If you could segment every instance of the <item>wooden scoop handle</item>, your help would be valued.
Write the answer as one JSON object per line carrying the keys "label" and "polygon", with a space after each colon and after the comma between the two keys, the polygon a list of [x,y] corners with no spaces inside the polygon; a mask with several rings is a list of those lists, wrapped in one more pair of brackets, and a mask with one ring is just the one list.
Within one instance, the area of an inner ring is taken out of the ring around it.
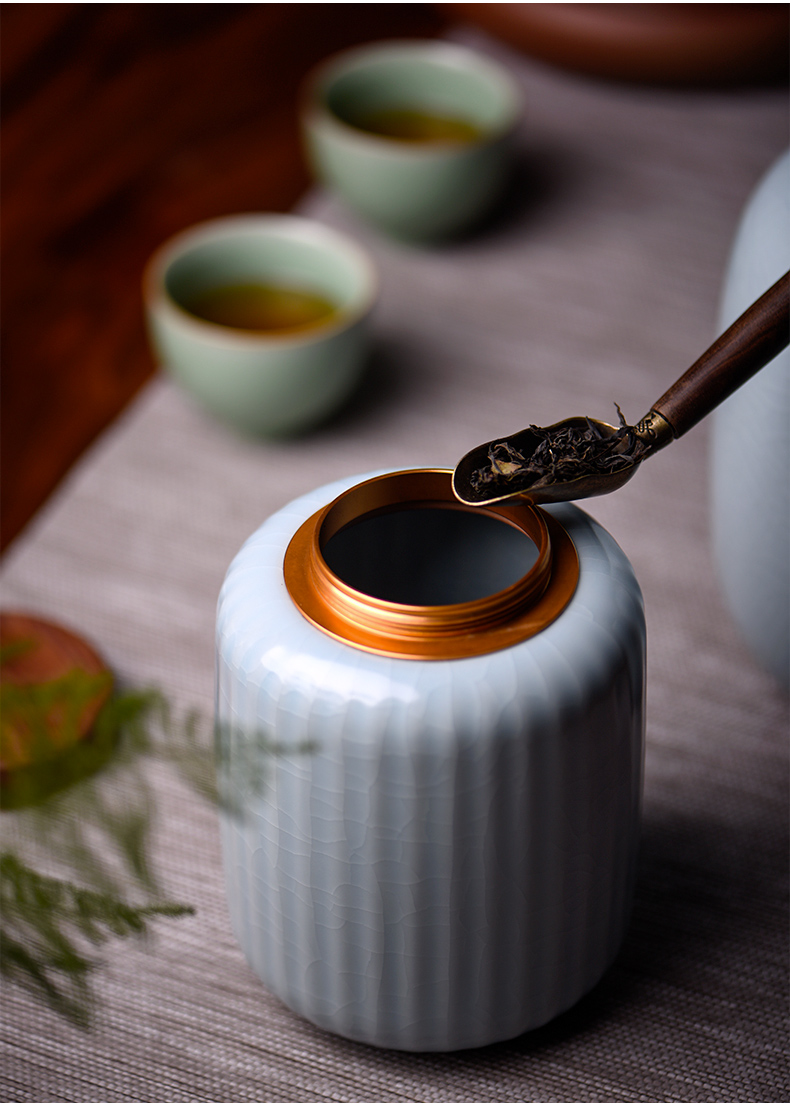
{"label": "wooden scoop handle", "polygon": [[771,360],[790,343],[790,272],[788,272],[741,315],[714,343],[662,396],[652,407],[652,411],[661,415],[671,427],[675,438],[679,438]]}

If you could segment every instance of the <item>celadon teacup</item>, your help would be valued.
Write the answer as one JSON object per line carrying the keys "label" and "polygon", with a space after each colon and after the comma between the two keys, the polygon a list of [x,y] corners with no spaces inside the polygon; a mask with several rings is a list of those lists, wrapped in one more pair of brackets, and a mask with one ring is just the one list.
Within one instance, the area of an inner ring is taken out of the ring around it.
{"label": "celadon teacup", "polygon": [[[379,43],[343,52],[320,65],[308,78],[302,95],[301,120],[307,156],[315,174],[361,216],[397,238],[417,240],[433,240],[457,235],[483,216],[500,195],[510,170],[516,126],[522,111],[520,90],[504,68],[470,49],[446,42],[420,41]],[[468,133],[462,137],[440,134],[403,137],[369,129],[369,122],[383,113],[431,117],[458,122]]]}
{"label": "celadon teacup", "polygon": [[[147,324],[152,345],[165,370],[208,410],[243,432],[254,435],[281,436],[302,432],[324,420],[351,395],[363,371],[369,347],[369,317],[377,297],[378,281],[375,267],[365,252],[349,238],[316,221],[281,214],[248,214],[223,217],[194,226],[169,239],[150,259],[143,280]],[[306,324],[264,330],[218,322],[198,314],[194,307],[216,290],[261,288],[294,290],[327,306],[326,314]]]}

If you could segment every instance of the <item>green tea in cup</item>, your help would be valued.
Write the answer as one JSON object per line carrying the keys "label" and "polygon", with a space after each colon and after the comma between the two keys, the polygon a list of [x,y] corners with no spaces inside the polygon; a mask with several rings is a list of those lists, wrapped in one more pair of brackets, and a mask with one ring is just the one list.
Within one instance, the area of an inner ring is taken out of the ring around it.
{"label": "green tea in cup", "polygon": [[195,316],[221,326],[249,331],[275,333],[297,331],[328,323],[338,308],[324,295],[302,288],[261,282],[244,282],[225,285],[196,292],[182,301],[182,307]]}
{"label": "green tea in cup", "polygon": [[346,113],[345,121],[358,129],[388,138],[407,142],[428,143],[440,142],[461,143],[478,142],[484,134],[481,128],[464,118],[405,107],[390,107],[371,110],[360,109]]}

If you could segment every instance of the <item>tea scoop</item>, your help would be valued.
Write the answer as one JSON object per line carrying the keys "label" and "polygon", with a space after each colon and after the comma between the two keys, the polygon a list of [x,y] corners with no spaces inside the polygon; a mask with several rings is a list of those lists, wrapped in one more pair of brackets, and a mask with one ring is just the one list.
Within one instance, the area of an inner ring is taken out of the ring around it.
{"label": "tea scoop", "polygon": [[790,271],[744,312],[654,404],[636,425],[628,425],[618,407],[620,427],[587,417],[573,417],[547,427],[532,426],[502,439],[490,441],[468,452],[456,466],[451,481],[457,500],[469,505],[487,505],[523,496],[535,503],[563,502],[607,494],[623,486],[635,473],[642,461],[688,431],[772,359],[790,343]]}

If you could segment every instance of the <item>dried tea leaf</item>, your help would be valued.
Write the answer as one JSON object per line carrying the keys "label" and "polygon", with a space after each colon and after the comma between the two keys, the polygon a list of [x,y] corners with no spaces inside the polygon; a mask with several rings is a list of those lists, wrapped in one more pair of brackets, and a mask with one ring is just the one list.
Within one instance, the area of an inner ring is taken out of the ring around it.
{"label": "dried tea leaf", "polygon": [[475,470],[470,477],[470,485],[478,493],[503,485],[517,478],[521,489],[537,489],[551,484],[567,482],[597,474],[609,474],[624,469],[640,459],[645,449],[634,428],[627,423],[620,408],[616,405],[620,423],[618,428],[608,434],[586,416],[584,425],[570,422],[545,428],[530,424],[530,430],[539,440],[530,454],[526,456],[507,440],[494,443],[488,448],[488,465]]}

